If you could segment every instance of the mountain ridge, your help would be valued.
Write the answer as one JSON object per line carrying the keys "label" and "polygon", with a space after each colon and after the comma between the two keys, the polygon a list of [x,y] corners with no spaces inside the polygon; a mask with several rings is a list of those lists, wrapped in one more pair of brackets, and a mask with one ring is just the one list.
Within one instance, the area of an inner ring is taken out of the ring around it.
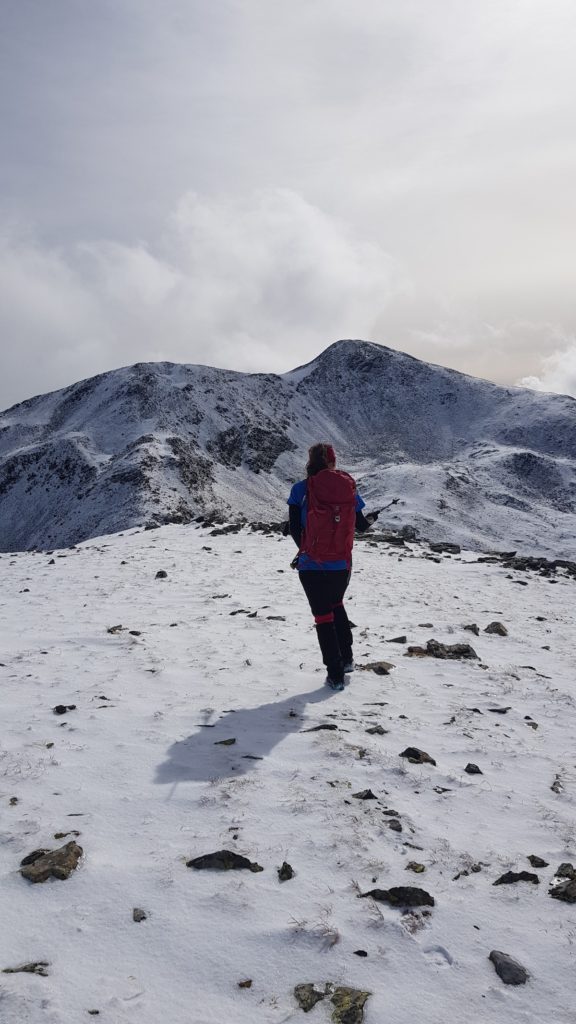
{"label": "mountain ridge", "polygon": [[529,549],[571,557],[576,551],[576,399],[565,396],[501,387],[366,341],[340,340],[306,364],[284,374],[246,373],[198,364],[140,363],[96,375],[57,391],[25,400],[0,414],[0,550],[68,545],[92,536],[137,526],[189,521],[205,513],[258,518],[280,518],[290,483],[302,475],[307,446],[320,438],[335,443],[342,463],[356,475],[365,498],[379,504],[392,493],[401,499],[388,524],[413,523],[430,535],[456,535],[459,541],[481,547],[491,542],[519,543]]}

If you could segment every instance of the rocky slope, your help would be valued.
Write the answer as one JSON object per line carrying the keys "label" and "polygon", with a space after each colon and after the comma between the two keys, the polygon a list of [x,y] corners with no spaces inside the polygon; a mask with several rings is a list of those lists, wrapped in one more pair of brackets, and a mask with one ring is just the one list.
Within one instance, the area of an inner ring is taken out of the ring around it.
{"label": "rocky slope", "polygon": [[207,367],[159,363],[140,364],[102,374],[59,391],[27,400],[0,415],[0,551],[58,546],[140,525],[185,522],[205,513],[273,519],[281,517],[289,483],[301,476],[306,449],[315,439],[329,439],[337,445],[343,463],[354,472],[368,501],[378,506],[394,496],[401,500],[389,514],[389,525],[414,523],[428,536],[483,546],[503,545],[573,557],[576,552],[576,400],[566,397],[497,386],[364,341],[339,341],[312,362],[285,375],[245,374]]}

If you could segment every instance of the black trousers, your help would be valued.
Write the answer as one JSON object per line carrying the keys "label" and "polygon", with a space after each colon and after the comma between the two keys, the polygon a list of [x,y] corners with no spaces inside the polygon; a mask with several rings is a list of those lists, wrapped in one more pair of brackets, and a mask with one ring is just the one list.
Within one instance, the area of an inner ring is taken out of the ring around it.
{"label": "black trousers", "polygon": [[352,632],[343,601],[351,576],[351,570],[321,571],[310,570],[299,572],[299,578],[307,597],[315,620],[318,639],[324,663],[331,679],[340,682],[344,677],[344,666],[352,661]]}

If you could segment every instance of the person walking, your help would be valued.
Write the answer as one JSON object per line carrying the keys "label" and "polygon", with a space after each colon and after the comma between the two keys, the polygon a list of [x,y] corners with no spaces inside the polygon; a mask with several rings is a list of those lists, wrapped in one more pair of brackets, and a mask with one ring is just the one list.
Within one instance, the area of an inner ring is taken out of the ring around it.
{"label": "person walking", "polygon": [[343,690],[345,675],[354,671],[352,629],[344,605],[344,596],[350,580],[352,564],[352,551],[355,530],[366,532],[377,517],[379,513],[362,514],[366,504],[357,492],[355,482],[349,474],[336,469],[336,455],[332,444],[317,443],[309,448],[306,479],[293,484],[288,500],[290,533],[299,550],[292,564],[297,570],[314,618],[319,645],[327,671],[326,684],[334,690]]}

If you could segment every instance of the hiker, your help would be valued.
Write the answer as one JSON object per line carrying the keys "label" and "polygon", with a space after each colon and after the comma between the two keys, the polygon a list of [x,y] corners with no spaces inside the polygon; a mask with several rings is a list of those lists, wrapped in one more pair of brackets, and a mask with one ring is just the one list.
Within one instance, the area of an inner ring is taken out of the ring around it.
{"label": "hiker", "polygon": [[319,443],[310,447],[307,468],[307,478],[294,484],[288,497],[290,534],[300,550],[292,565],[297,569],[314,617],[319,644],[327,673],[326,684],[336,691],[344,689],[344,676],[354,670],[351,627],[343,602],[351,575],[352,551],[355,530],[366,532],[378,516],[377,512],[363,516],[364,502],[356,490],[355,481],[348,474],[336,469],[336,455],[332,445]]}

